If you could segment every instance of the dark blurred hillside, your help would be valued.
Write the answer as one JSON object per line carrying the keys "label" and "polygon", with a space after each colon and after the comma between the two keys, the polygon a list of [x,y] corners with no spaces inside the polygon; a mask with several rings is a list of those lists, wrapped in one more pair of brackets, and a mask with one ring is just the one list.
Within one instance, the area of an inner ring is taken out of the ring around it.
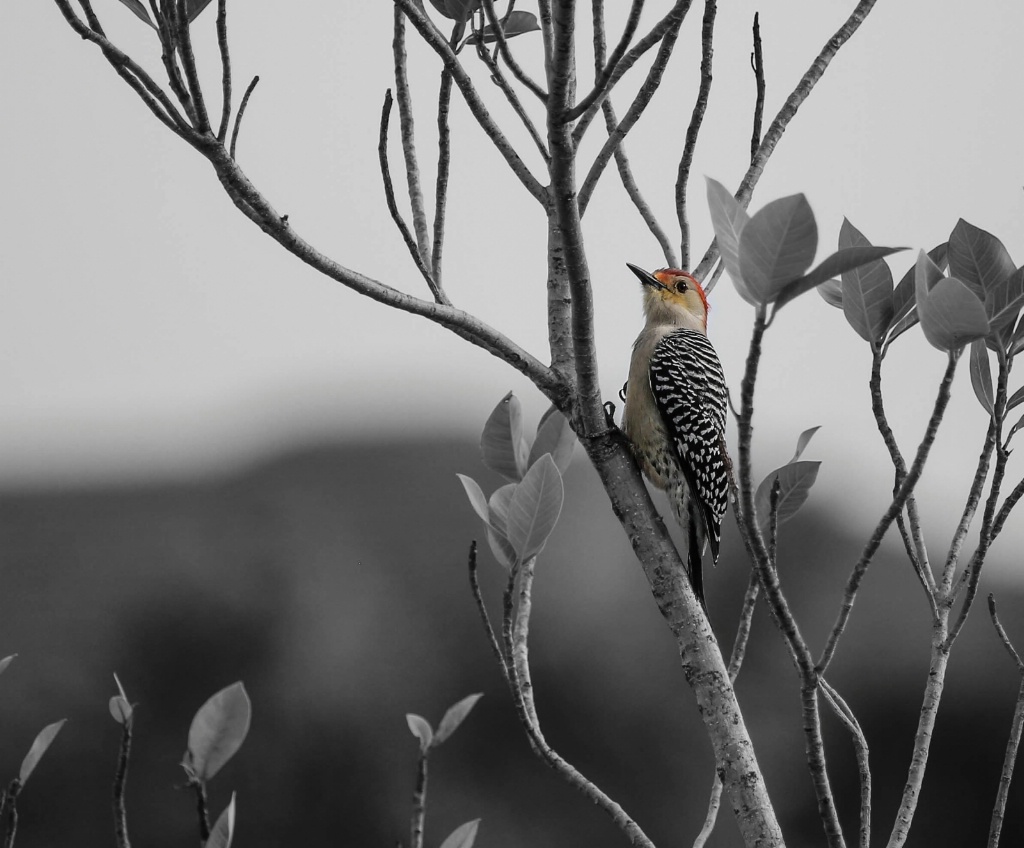
{"label": "dark blurred hillside", "polygon": [[[481,846],[623,845],[622,838],[606,817],[532,758],[470,599],[466,577],[467,544],[482,531],[454,475],[469,472],[489,491],[499,483],[483,470],[473,443],[435,441],[397,444],[357,444],[294,452],[240,474],[182,485],[3,494],[0,503],[0,654],[20,654],[0,680],[0,780],[10,780],[37,730],[62,716],[70,719],[22,795],[18,846],[111,845],[109,798],[120,730],[106,711],[116,671],[138,707],[136,741],[127,791],[133,842],[155,848],[196,844],[193,805],[179,766],[192,713],[211,693],[241,678],[255,705],[251,734],[241,752],[211,784],[215,813],[238,791],[238,846],[388,846],[406,838],[417,748],[403,716],[416,711],[436,723],[447,706],[473,691],[486,694],[459,733],[433,756],[426,840],[432,847],[464,820],[481,817]],[[538,705],[548,740],[620,802],[660,845],[689,844],[704,816],[713,763],[668,632],[595,477],[579,454],[568,474],[564,515],[538,565],[532,646]],[[887,838],[906,771],[929,656],[928,609],[893,537],[869,573],[829,678],[858,714],[873,748],[875,840]],[[979,604],[954,652],[912,846],[983,845],[1017,689],[1016,673]],[[779,636],[761,607],[738,688],[766,776],[792,846],[824,844],[804,760],[796,678]],[[808,506],[781,534],[782,579],[812,647],[819,649],[836,612],[847,572],[872,528],[844,526],[842,514]],[[721,564],[707,580],[712,619],[728,651],[748,571],[729,520]],[[826,715],[829,759],[848,835],[855,834],[856,775],[849,738],[835,720]],[[1024,594],[997,586],[1007,627],[1024,648]],[[1024,844],[1024,779],[1017,780],[1002,844]],[[498,599],[504,575],[484,550],[481,571],[491,601]],[[730,813],[723,810],[713,846],[738,845]]]}

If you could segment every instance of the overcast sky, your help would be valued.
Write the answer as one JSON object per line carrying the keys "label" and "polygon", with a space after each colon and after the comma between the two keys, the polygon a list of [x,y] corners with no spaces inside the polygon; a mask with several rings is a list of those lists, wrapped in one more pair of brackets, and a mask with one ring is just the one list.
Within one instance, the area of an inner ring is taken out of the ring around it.
{"label": "overcast sky", "polygon": [[[361,299],[292,259],[232,207],[205,161],[162,127],[94,50],[70,31],[52,1],[9,0],[0,7],[0,174],[4,307],[0,312],[0,486],[218,470],[311,439],[456,430],[476,435],[491,406],[511,388],[535,418],[545,402],[515,371],[436,326]],[[1017,263],[1024,262],[1021,55],[1024,7],[1018,0],[972,4],[881,0],[793,121],[759,186],[751,209],[786,193],[805,192],[819,220],[819,259],[834,248],[844,214],[875,243],[929,248],[944,240],[960,216],[1000,236]],[[304,237],[347,266],[421,295],[427,294],[387,214],[375,155],[380,104],[391,79],[391,4],[314,1],[284,4],[230,2],[236,92],[255,73],[261,75],[237,147],[241,166]],[[787,309],[769,332],[758,393],[759,470],[785,462],[801,429],[824,425],[807,457],[823,460],[821,494],[876,505],[892,484],[867,398],[869,351],[837,312],[812,293]],[[445,277],[451,298],[545,358],[543,217],[472,122],[457,94],[452,117],[455,132]],[[736,188],[748,155],[753,79],[748,65],[750,21],[760,8],[768,83],[766,125],[829,35],[843,22],[853,2],[724,3],[718,14],[713,95],[696,157],[690,203],[696,254],[710,239],[702,175]],[[622,263],[665,264],[609,168],[584,222],[594,283],[602,384],[612,399],[625,376],[631,342],[641,325],[638,284]],[[638,181],[667,228],[675,230],[672,197],[676,165],[698,78],[700,4],[694,3],[661,92],[628,140]],[[924,491],[933,500],[932,519],[946,537],[983,438],[985,418],[970,389],[965,360]],[[945,361],[916,331],[897,343],[885,376],[896,430],[908,452],[921,434]],[[712,296],[710,333],[736,391],[753,316],[725,277]],[[415,42],[409,47],[426,186],[432,186],[437,60]],[[110,36],[158,74],[156,36],[115,0],[93,0]],[[203,76],[216,93],[219,74],[213,42],[214,4],[194,24]],[[539,161],[484,77],[479,86],[537,174]],[[541,77],[539,34],[512,42],[525,67]],[[910,251],[891,260],[897,279],[914,259]],[[587,168],[602,129],[594,126],[581,168]],[[621,115],[640,74],[615,99]],[[642,28],[668,3],[651,3]]]}

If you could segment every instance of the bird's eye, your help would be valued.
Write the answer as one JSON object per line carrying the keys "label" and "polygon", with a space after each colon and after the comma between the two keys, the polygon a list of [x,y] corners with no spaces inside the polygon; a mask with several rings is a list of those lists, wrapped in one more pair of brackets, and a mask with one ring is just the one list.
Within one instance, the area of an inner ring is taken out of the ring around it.
{"label": "bird's eye", "polygon": [[687,284],[685,278],[681,278],[675,283],[675,288],[677,292],[682,293],[687,290]]}

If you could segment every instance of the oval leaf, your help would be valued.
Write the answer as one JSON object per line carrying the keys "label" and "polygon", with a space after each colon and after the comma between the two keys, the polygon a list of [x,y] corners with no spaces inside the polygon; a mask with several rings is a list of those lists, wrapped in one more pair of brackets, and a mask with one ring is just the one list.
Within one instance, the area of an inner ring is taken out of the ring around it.
{"label": "oval leaf", "polygon": [[[770,202],[753,216],[743,229],[739,239],[739,264],[741,277],[758,304],[767,304],[773,301],[786,286],[802,277],[813,261],[817,247],[817,228],[813,213],[804,195],[797,194]],[[821,282],[828,278],[829,274],[822,277]]]}
{"label": "oval leaf", "polygon": [[946,351],[956,350],[976,338],[982,338],[988,334],[989,326],[981,301],[960,281],[942,276],[941,270],[928,256],[920,252],[915,268],[915,289],[918,313],[927,341],[939,349]]}
{"label": "oval leaf", "polygon": [[483,462],[487,467],[513,482],[521,480],[527,469],[529,449],[523,430],[521,404],[511,391],[498,403],[485,424],[481,440],[481,449]]}
{"label": "oval leaf", "polygon": [[235,823],[236,795],[233,791],[228,805],[218,818],[211,831],[209,839],[205,843],[204,848],[230,848],[232,842]]}
{"label": "oval leaf", "polygon": [[1011,336],[1014,325],[1024,303],[1024,266],[987,291],[984,303],[992,330],[1004,340]]}
{"label": "oval leaf", "polygon": [[798,438],[796,449],[794,454],[790,461],[790,464],[796,462],[802,454],[812,438],[820,428],[820,425],[810,428],[802,432]]}
{"label": "oval leaf", "polygon": [[197,712],[190,727],[188,738],[187,763],[193,774],[199,781],[207,782],[231,759],[241,746],[249,730],[251,717],[251,704],[242,682],[237,682],[214,694]]}
{"label": "oval leaf", "polygon": [[758,301],[749,290],[743,280],[739,263],[739,236],[749,219],[747,212],[721,183],[711,178],[707,178],[707,195],[711,219],[721,257],[737,291],[744,300],[752,305],[757,305]]}
{"label": "oval leaf", "polygon": [[456,475],[464,487],[467,497],[472,507],[477,514],[485,523],[489,523],[489,515],[487,499],[478,483],[472,477],[458,473]]}
{"label": "oval leaf", "polygon": [[488,503],[488,509],[490,520],[490,524],[499,534],[507,536],[508,515],[514,493],[518,484],[510,483],[499,488],[493,493]]}
{"label": "oval leaf", "polygon": [[970,371],[972,386],[979,401],[983,407],[990,415],[994,415],[994,395],[988,349],[984,340],[980,339],[971,342]]}
{"label": "oval leaf", "polygon": [[[502,30],[506,39],[526,33],[540,30],[540,26],[536,15],[525,11],[513,11],[504,22]],[[482,39],[484,43],[491,43],[497,40],[494,28],[488,23],[482,30]],[[474,32],[466,39],[466,43],[476,43],[479,37],[478,33]]]}
{"label": "oval leaf", "polygon": [[422,717],[416,714],[407,714],[406,717],[409,728],[412,733],[420,742],[420,748],[421,752],[426,752],[430,745],[433,739],[433,732],[429,723]]}
{"label": "oval leaf", "polygon": [[532,466],[513,494],[508,516],[508,537],[521,562],[525,562],[540,552],[557,522],[563,502],[564,491],[561,476],[550,455],[545,455]]}
{"label": "oval leaf", "polygon": [[475,819],[460,826],[447,837],[439,848],[472,848],[476,837],[480,819]]}
{"label": "oval leaf", "polygon": [[137,17],[153,28],[156,29],[145,5],[139,0],[120,0],[120,2],[133,12]]}
{"label": "oval leaf", "polygon": [[44,755],[67,719],[63,719],[45,727],[36,737],[28,753],[22,761],[19,772],[19,779],[22,784],[26,782],[35,769],[40,759]]}
{"label": "oval leaf", "polygon": [[790,463],[769,474],[760,484],[755,495],[755,501],[759,524],[763,532],[768,529],[770,516],[770,498],[774,480],[778,478],[780,485],[778,508],[778,522],[780,526],[794,516],[807,499],[811,488],[815,482],[821,463],[816,461],[800,461]]}
{"label": "oval leaf", "polygon": [[1020,387],[1008,400],[1006,406],[1006,410],[1007,412],[1024,402],[1024,387]]}
{"label": "oval leaf", "polygon": [[1015,266],[1003,244],[993,235],[960,219],[950,235],[948,253],[950,275],[960,280],[982,300],[1016,270]]}
{"label": "oval leaf", "polygon": [[517,563],[517,556],[515,551],[511,544],[506,537],[491,527],[486,529],[487,540],[493,555],[499,564],[508,569],[512,569]]}
{"label": "oval leaf", "polygon": [[[842,272],[843,300],[844,314],[854,330],[875,348],[890,325],[893,313],[893,278],[888,265],[882,260],[876,260]],[[839,248],[872,247],[870,243],[854,225],[844,218],[839,239]]]}
{"label": "oval leaf", "polygon": [[0,660],[0,674],[2,674],[10,664],[17,655],[18,654],[12,654]]}
{"label": "oval leaf", "polygon": [[484,693],[476,693],[464,698],[447,710],[438,727],[434,740],[434,746],[440,745],[451,736],[460,725]]}
{"label": "oval leaf", "polygon": [[777,293],[773,315],[787,303],[814,287],[823,284],[836,274],[852,269],[905,249],[905,248],[873,247],[844,248],[831,255],[806,275],[786,285]]}
{"label": "oval leaf", "polygon": [[128,701],[120,695],[116,695],[111,697],[108,704],[108,708],[111,715],[119,724],[124,725],[132,718],[132,708]]}
{"label": "oval leaf", "polygon": [[556,410],[544,418],[538,429],[537,435],[530,452],[528,465],[532,467],[539,458],[545,454],[550,454],[560,472],[564,474],[570,463],[576,441],[576,436],[564,415]]}
{"label": "oval leaf", "polygon": [[[893,291],[893,314],[888,332],[888,343],[892,343],[898,336],[917,323],[919,319],[916,312],[916,300],[915,277],[916,265],[910,267]],[[943,243],[928,251],[927,256],[940,271],[947,267],[947,244]]]}
{"label": "oval leaf", "polygon": [[817,292],[831,306],[841,309],[843,308],[842,287],[841,281],[833,278],[828,280],[816,287]]}

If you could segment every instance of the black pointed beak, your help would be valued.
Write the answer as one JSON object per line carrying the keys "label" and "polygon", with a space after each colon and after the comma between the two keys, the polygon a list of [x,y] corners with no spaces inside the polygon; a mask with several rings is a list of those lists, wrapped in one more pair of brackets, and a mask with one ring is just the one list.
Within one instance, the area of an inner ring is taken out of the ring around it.
{"label": "black pointed beak", "polygon": [[666,287],[650,273],[633,264],[627,262],[626,266],[632,271],[642,284],[656,288],[663,289]]}

